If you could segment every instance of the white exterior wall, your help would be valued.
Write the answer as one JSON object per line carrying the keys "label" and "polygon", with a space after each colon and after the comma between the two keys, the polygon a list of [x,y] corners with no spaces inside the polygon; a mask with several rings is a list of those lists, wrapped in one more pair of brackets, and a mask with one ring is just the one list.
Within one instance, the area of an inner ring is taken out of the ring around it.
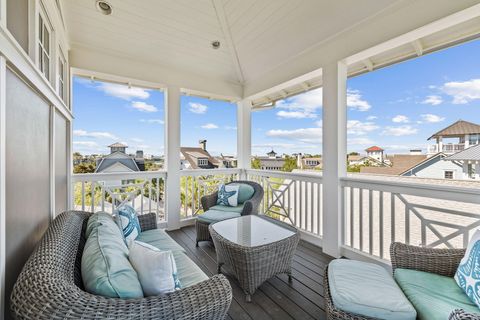
{"label": "white exterior wall", "polygon": [[463,172],[462,167],[458,165],[451,161],[441,160],[437,162],[418,171],[414,171],[413,176],[423,178],[444,179],[444,171],[454,171],[454,179],[463,179]]}

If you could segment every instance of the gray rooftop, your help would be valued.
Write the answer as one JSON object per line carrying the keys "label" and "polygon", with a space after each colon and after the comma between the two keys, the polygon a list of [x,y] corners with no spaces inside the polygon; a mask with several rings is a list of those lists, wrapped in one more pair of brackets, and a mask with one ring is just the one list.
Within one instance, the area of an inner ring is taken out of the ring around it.
{"label": "gray rooftop", "polygon": [[480,161],[480,144],[477,144],[464,150],[454,154],[446,158],[446,160],[449,160],[454,161],[459,160]]}

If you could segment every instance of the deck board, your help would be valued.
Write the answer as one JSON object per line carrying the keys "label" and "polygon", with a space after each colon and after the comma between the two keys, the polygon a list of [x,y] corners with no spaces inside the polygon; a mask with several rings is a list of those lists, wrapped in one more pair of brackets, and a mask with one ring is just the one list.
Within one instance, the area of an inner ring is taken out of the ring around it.
{"label": "deck board", "polygon": [[[246,320],[250,319],[259,320],[277,319],[281,320],[296,319],[325,319],[323,292],[323,272],[331,257],[322,253],[320,249],[311,244],[301,241],[297,249],[292,267],[292,282],[289,283],[287,275],[279,275],[265,282],[252,297],[252,303],[247,303],[243,292],[234,278],[230,275],[226,275],[232,285],[233,297],[227,320]],[[195,227],[186,227],[179,230],[169,232],[170,236],[186,250],[188,256],[210,277],[217,272],[215,249],[210,242],[200,242],[199,247],[195,247]]]}

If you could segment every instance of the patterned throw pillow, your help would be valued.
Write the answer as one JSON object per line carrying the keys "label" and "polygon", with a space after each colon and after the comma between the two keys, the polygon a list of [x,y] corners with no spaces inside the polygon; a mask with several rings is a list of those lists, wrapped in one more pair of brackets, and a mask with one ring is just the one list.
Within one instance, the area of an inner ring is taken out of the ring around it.
{"label": "patterned throw pillow", "polygon": [[155,296],[175,291],[181,289],[181,285],[177,273],[177,269],[174,257],[171,251],[163,251],[149,244],[138,241],[131,241],[129,248],[129,260],[133,267],[137,273],[140,283],[142,287],[144,296]]}
{"label": "patterned throw pillow", "polygon": [[238,200],[239,186],[237,185],[227,185],[221,184],[219,187],[217,199],[217,204],[219,205],[230,206],[234,207],[238,205]]}
{"label": "patterned throw pillow", "polygon": [[480,307],[480,230],[476,230],[467,247],[465,255],[462,259],[454,277],[457,283],[467,295],[473,303]]}
{"label": "patterned throw pillow", "polygon": [[117,223],[122,231],[127,244],[132,240],[135,240],[141,232],[140,224],[136,213],[134,208],[129,205],[123,205],[116,210],[116,217]]}

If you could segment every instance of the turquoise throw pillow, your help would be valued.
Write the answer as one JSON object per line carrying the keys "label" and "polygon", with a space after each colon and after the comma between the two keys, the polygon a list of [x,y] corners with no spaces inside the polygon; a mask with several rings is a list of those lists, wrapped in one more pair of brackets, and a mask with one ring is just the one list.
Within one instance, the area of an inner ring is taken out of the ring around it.
{"label": "turquoise throw pillow", "polygon": [[251,186],[247,184],[243,183],[233,183],[229,185],[235,186],[237,185],[239,186],[238,197],[238,204],[242,204],[252,198],[255,192],[254,188]]}
{"label": "turquoise throw pillow", "polygon": [[125,244],[120,230],[111,217],[104,213],[98,213],[90,216],[87,226],[89,232],[82,255],[81,266],[82,279],[86,290],[90,293],[106,297],[117,298],[139,298],[143,297],[143,293],[141,285],[136,272],[128,259],[128,249]]}
{"label": "turquoise throw pillow", "polygon": [[473,303],[474,302],[480,308],[480,230],[476,230],[467,247],[465,255],[461,261],[454,277],[457,283],[467,295]]}
{"label": "turquoise throw pillow", "polygon": [[219,187],[217,199],[217,204],[220,205],[235,207],[238,205],[238,200],[239,186],[237,185],[227,185],[221,184]]}
{"label": "turquoise throw pillow", "polygon": [[125,239],[127,243],[132,240],[135,240],[141,232],[140,224],[136,213],[134,208],[128,205],[123,205],[116,210],[116,216],[117,222],[119,226],[123,233]]}

